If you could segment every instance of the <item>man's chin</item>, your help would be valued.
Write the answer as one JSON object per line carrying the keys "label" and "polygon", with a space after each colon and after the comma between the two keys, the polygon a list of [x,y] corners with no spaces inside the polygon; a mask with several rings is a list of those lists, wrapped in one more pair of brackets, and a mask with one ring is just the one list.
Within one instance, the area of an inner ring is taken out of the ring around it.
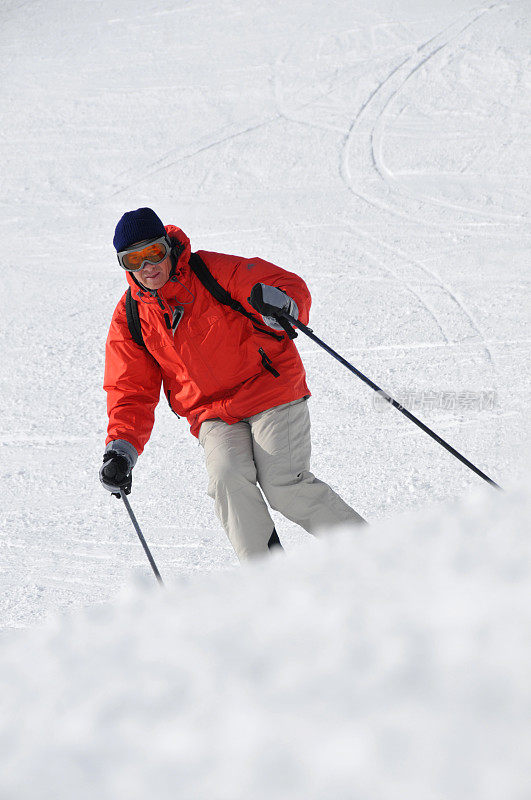
{"label": "man's chin", "polygon": [[150,289],[155,290],[160,288],[164,285],[165,281],[159,276],[155,278],[144,278],[143,283]]}

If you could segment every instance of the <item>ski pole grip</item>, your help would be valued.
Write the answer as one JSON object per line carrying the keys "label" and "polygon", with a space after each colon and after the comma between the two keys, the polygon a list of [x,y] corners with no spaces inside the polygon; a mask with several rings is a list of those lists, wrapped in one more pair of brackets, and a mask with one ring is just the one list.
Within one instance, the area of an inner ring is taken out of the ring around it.
{"label": "ski pole grip", "polygon": [[288,320],[283,314],[279,314],[276,318],[278,322],[283,328],[290,339],[294,339],[297,338],[298,334]]}

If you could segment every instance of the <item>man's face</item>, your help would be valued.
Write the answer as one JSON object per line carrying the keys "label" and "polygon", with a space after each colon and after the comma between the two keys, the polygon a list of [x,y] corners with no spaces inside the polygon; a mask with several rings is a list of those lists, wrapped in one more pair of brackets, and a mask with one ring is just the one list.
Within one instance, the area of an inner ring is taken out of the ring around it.
{"label": "man's face", "polygon": [[[164,259],[156,264],[148,263],[141,269],[133,273],[139,282],[151,290],[156,290],[162,287],[168,281],[171,270],[171,256],[169,255]],[[143,241],[131,246],[136,246],[140,249],[147,242]]]}

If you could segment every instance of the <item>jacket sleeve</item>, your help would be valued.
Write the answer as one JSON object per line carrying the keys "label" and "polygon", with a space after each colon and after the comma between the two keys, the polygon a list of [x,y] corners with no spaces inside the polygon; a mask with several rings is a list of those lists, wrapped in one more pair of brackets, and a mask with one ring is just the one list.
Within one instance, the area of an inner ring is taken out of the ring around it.
{"label": "jacket sleeve", "polygon": [[311,302],[311,296],[305,281],[297,275],[261,258],[254,258],[248,259],[225,255],[209,253],[201,253],[216,279],[249,311],[257,315],[256,311],[248,302],[252,287],[257,283],[262,283],[280,288],[296,302],[298,309],[298,318],[303,324],[308,325]]}
{"label": "jacket sleeve", "polygon": [[147,351],[132,340],[127,324],[124,295],[118,304],[113,315],[106,344],[105,370],[103,387],[107,394],[107,407],[109,420],[106,444],[117,439],[128,441],[141,454],[151,434],[154,422],[155,409],[159,401],[162,376],[159,365]]}

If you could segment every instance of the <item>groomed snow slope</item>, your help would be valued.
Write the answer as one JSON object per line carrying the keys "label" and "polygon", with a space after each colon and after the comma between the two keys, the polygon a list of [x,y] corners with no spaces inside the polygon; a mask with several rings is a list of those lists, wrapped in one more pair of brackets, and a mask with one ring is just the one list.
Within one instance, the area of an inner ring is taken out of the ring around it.
{"label": "groomed snow slope", "polygon": [[21,632],[5,644],[0,670],[0,740],[1,746],[0,795],[3,800],[93,800],[136,799],[251,800],[523,800],[529,796],[531,630],[531,549],[526,527],[531,513],[530,491],[514,490],[502,496],[485,487],[458,506],[383,522],[359,532],[344,531],[301,551],[223,574],[191,577],[160,590],[154,580],[126,588],[118,601],[47,621],[43,627]]}

